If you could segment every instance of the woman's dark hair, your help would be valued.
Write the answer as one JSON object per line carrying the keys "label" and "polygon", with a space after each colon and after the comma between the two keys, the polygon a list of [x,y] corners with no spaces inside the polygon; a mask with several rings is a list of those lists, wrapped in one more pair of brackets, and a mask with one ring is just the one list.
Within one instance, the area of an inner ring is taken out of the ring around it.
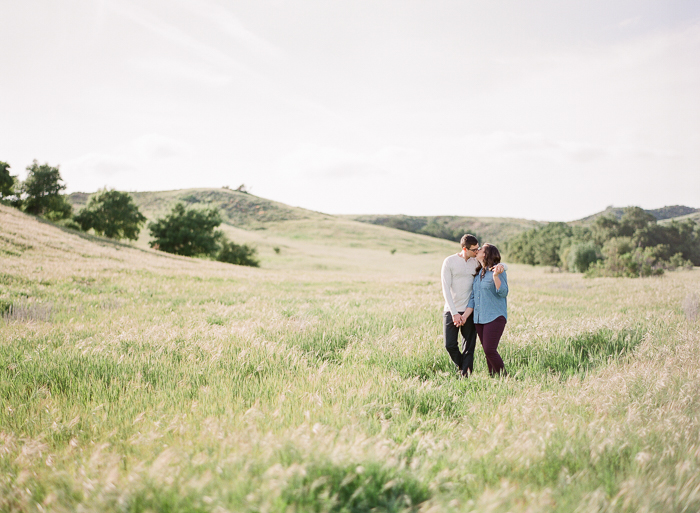
{"label": "woman's dark hair", "polygon": [[482,278],[487,270],[501,262],[501,256],[499,250],[494,246],[490,244],[485,243],[482,248],[484,251],[484,264],[483,269],[480,263],[477,267],[477,273],[480,269]]}

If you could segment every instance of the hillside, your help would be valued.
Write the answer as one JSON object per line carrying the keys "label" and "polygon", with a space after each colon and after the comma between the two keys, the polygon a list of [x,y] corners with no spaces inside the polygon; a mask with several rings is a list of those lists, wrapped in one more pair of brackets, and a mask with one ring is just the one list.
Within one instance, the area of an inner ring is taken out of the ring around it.
{"label": "hillside", "polygon": [[[700,209],[685,206],[675,205],[673,206],[667,206],[657,209],[646,210],[644,211],[654,216],[658,221],[676,219],[680,220],[688,216],[691,216],[696,213],[700,213]],[[623,217],[625,207],[618,207],[608,206],[605,210],[578,220],[574,221],[568,224],[586,226],[592,224],[598,217],[609,216],[619,220]]]}
{"label": "hillside", "polygon": [[475,234],[480,241],[501,245],[510,238],[524,231],[546,224],[546,223],[524,219],[481,217],[449,216],[417,216],[395,215],[364,215],[362,216],[346,216],[347,218],[366,223],[390,227],[415,233],[419,233],[448,240],[458,241],[463,234],[468,233]]}
{"label": "hillside", "polygon": [[664,219],[660,221],[661,224],[673,221],[678,221],[691,220],[699,224],[700,224],[700,209],[696,209],[695,212],[680,216],[667,219]]}
{"label": "hillside", "polygon": [[[135,202],[141,211],[150,221],[168,213],[179,200],[195,207],[215,207],[221,210],[223,219],[222,230],[232,241],[254,244],[258,249],[262,267],[267,268],[317,269],[326,270],[353,269],[373,269],[391,273],[391,267],[398,262],[419,267],[436,256],[444,256],[455,251],[458,245],[428,236],[409,233],[289,206],[245,193],[226,189],[189,189],[185,190],[132,193]],[[87,203],[88,194],[74,193],[69,198],[77,211]],[[144,249],[148,248],[149,234],[145,226],[135,246]],[[426,257],[411,259],[408,255]]]}
{"label": "hillside", "polygon": [[[257,245],[264,266],[291,266],[297,268],[307,257],[322,260],[319,254],[337,255],[341,248],[368,249],[414,254],[427,253],[448,253],[454,250],[454,243],[465,233],[473,233],[481,241],[503,246],[507,240],[526,231],[548,223],[525,219],[464,216],[351,215],[335,216],[290,206],[236,190],[200,188],[179,190],[131,193],[137,206],[149,220],[154,220],[167,214],[177,202],[197,208],[219,208],[223,218],[222,230],[234,241]],[[669,206],[647,211],[660,220],[691,218],[700,222],[700,209],[683,206]],[[608,215],[620,219],[625,208],[609,207],[603,211],[570,223],[572,225],[590,225],[598,217]],[[85,206],[90,195],[86,193],[73,193],[68,196],[76,211]],[[138,247],[147,248],[150,237],[145,226],[137,243]],[[338,266],[338,260],[333,259],[330,269]],[[321,268],[329,268],[328,264],[316,263]]]}
{"label": "hillside", "polygon": [[[325,241],[335,237],[337,245],[355,247],[362,239],[366,245],[371,239],[378,248],[412,251],[413,239],[408,240],[395,229],[416,234],[424,237],[443,239],[455,242],[465,233],[473,233],[484,241],[501,244],[512,236],[545,223],[523,219],[449,216],[384,216],[376,215],[356,216],[352,215],[334,216],[287,205],[250,194],[228,189],[186,189],[182,190],[131,193],[137,206],[150,221],[168,213],[176,202],[182,202],[189,206],[206,208],[213,207],[220,209],[224,223],[223,229],[236,240],[262,245],[263,251],[272,252],[275,245],[286,245],[288,240]],[[90,193],[73,193],[68,197],[77,212],[87,204]],[[138,242],[141,247],[147,247],[149,237],[145,227]],[[373,225],[391,229],[391,236],[384,231],[378,231],[366,225]]]}
{"label": "hillside", "polygon": [[[203,188],[166,191],[144,192],[130,192],[136,204],[144,215],[149,219],[155,219],[169,213],[176,202],[182,202],[189,206],[206,207],[215,207],[220,210],[226,224],[246,229],[259,229],[270,223],[281,221],[312,219],[326,219],[332,217],[324,214],[290,206],[255,196],[251,194],[228,189],[212,189]],[[90,194],[86,193],[74,193],[68,196],[76,211],[86,205]]]}
{"label": "hillside", "polygon": [[[457,242],[463,233],[471,233],[477,236],[480,241],[487,241],[497,245],[501,245],[522,232],[548,224],[544,222],[515,218],[466,217],[458,216],[418,216],[396,215],[360,215],[362,216],[344,216],[355,221],[389,227],[414,233],[418,233]],[[675,220],[691,219],[700,223],[700,209],[676,205],[645,211],[653,215],[659,222],[668,222]],[[624,207],[610,207],[605,210],[579,220],[567,223],[573,226],[589,226],[600,216],[611,216],[619,220],[624,212]]]}

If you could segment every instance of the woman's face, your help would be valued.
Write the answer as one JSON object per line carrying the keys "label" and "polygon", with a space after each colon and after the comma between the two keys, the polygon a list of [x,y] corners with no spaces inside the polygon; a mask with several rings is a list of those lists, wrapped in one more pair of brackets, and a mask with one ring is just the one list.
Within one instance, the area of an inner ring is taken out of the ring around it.
{"label": "woman's face", "polygon": [[476,255],[476,259],[483,265],[484,262],[485,250],[483,247],[479,249]]}

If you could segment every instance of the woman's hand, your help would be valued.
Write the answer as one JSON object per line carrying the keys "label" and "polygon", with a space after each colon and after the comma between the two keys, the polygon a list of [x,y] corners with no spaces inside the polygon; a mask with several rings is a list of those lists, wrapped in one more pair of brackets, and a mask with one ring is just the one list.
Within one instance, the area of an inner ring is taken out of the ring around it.
{"label": "woman's hand", "polygon": [[495,267],[494,265],[491,269],[493,273],[493,281],[496,288],[496,291],[499,291],[501,286],[501,281],[499,275],[504,272],[504,268],[502,264],[498,263]]}

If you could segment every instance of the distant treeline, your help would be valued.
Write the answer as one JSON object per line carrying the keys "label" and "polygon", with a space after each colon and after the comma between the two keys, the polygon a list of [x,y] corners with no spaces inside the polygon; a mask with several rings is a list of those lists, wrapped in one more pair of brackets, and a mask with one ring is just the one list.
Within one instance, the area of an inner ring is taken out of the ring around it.
{"label": "distant treeline", "polygon": [[449,219],[443,218],[442,219],[410,216],[387,216],[382,218],[378,217],[374,224],[381,224],[385,226],[405,231],[427,235],[452,241],[459,241],[465,232],[465,227],[454,227]]}
{"label": "distant treeline", "polygon": [[[645,210],[645,212],[652,215],[658,221],[689,215],[700,211],[700,209],[690,207],[681,205],[674,205],[670,206],[666,206],[656,209]],[[625,212],[625,207],[617,207],[609,206],[603,211],[571,223],[571,225],[582,224],[587,226],[599,217],[612,217],[620,221]]]}
{"label": "distant treeline", "polygon": [[571,226],[565,223],[553,223],[521,233],[507,243],[508,260],[534,265],[540,265],[556,267],[574,272],[584,272],[591,276],[646,276],[663,273],[665,269],[700,265],[700,226],[691,220],[679,221],[673,220],[666,224],[658,224],[655,216],[637,207],[625,208],[621,219],[605,216],[596,218],[591,227]]}
{"label": "distant treeline", "polygon": [[522,219],[466,217],[460,216],[419,216],[397,215],[364,215],[360,216],[352,216],[352,220],[384,226],[410,232],[458,242],[465,233],[476,235],[480,242],[487,242],[501,246],[509,239],[524,231],[540,225],[542,223]]}

